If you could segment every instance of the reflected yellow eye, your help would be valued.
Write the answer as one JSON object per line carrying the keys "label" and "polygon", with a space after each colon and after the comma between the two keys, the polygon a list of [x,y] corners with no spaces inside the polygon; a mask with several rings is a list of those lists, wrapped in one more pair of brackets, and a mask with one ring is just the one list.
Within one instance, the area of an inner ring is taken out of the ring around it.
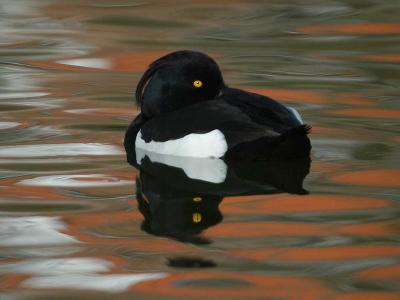
{"label": "reflected yellow eye", "polygon": [[201,222],[202,217],[200,213],[193,213],[192,217],[193,223],[197,223]]}
{"label": "reflected yellow eye", "polygon": [[196,80],[193,82],[193,86],[196,88],[198,88],[202,87],[203,84],[202,81],[198,80]]}

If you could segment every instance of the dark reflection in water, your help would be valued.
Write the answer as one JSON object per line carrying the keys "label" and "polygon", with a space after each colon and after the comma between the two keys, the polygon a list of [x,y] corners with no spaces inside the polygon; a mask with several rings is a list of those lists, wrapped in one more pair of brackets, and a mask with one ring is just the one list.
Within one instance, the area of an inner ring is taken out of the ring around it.
{"label": "dark reflection in water", "polygon": [[176,268],[205,268],[216,267],[217,265],[216,263],[211,260],[198,257],[191,257],[177,256],[179,257],[170,258],[168,259],[167,264],[168,266]]}
{"label": "dark reflection in water", "polygon": [[184,191],[175,188],[145,172],[141,172],[140,177],[136,180],[137,188],[137,192],[138,208],[145,218],[141,226],[142,230],[154,235],[171,237],[184,242],[189,242],[197,244],[207,244],[211,242],[207,239],[197,235],[204,230],[221,222],[223,218],[218,207],[223,198],[218,195],[200,195],[193,196],[196,192]]}
{"label": "dark reflection in water", "polygon": [[214,159],[179,157],[161,155],[137,149],[135,157],[129,157],[129,163],[139,169],[140,173],[136,181],[136,196],[138,203],[138,207],[144,218],[141,227],[144,231],[157,236],[164,236],[184,242],[196,244],[208,244],[212,241],[200,235],[204,230],[219,223],[223,220],[223,216],[219,209],[220,204],[226,196],[265,195],[285,192],[302,195],[308,193],[303,187],[303,182],[310,169],[311,158],[291,160],[239,161],[226,161],[219,159]]}

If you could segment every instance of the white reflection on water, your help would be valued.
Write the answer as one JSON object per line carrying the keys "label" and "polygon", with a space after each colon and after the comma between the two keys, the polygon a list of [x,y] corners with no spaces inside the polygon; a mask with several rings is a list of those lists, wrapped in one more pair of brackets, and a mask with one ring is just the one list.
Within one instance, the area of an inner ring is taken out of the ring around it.
{"label": "white reflection on water", "polygon": [[185,172],[186,176],[192,179],[196,179],[213,183],[221,183],[225,181],[228,167],[223,160],[214,158],[202,158],[184,157],[169,155],[165,155],[152,152],[137,148],[136,151],[136,162],[140,165],[145,157],[148,157],[152,162],[156,162],[181,169]]}
{"label": "white reflection on water", "polygon": [[108,292],[121,292],[133,285],[144,281],[160,279],[168,275],[164,273],[142,273],[140,274],[120,274],[98,275],[65,274],[54,276],[44,276],[34,277],[23,282],[23,287],[36,288],[45,288],[52,289],[57,288],[68,289],[75,289],[94,290]]}
{"label": "white reflection on water", "polygon": [[12,128],[16,127],[20,125],[20,123],[14,122],[0,122],[0,130]]}
{"label": "white reflection on water", "polygon": [[13,102],[3,102],[4,104],[9,105],[16,105],[32,107],[47,109],[62,107],[64,104],[64,100],[60,99],[53,99],[47,98],[49,99],[44,99],[24,100],[26,99],[17,102],[11,101]]}
{"label": "white reflection on water", "polygon": [[108,59],[100,58],[77,58],[75,59],[61,60],[56,62],[61,64],[68,65],[84,67],[91,68],[105,69],[109,69],[112,67],[112,63]]}
{"label": "white reflection on water", "polygon": [[96,143],[67,143],[63,144],[53,144],[31,145],[5,146],[0,146],[0,157],[42,157],[67,156],[90,155],[94,156],[99,155],[119,155],[124,153],[118,147],[111,145]]}
{"label": "white reflection on water", "polygon": [[40,92],[10,92],[6,93],[2,92],[4,93],[0,93],[0,99],[19,99],[43,97],[49,95],[48,93]]}
{"label": "white reflection on water", "polygon": [[78,257],[78,258],[37,259],[7,264],[0,266],[0,273],[8,273],[31,274],[38,275],[27,280],[22,283],[23,287],[36,288],[55,288],[86,289],[113,292],[121,292],[133,285],[143,281],[163,278],[168,275],[164,273],[119,274],[95,274],[99,272],[108,272],[114,266],[113,263],[103,259]]}
{"label": "white reflection on water", "polygon": [[56,258],[54,259],[38,259],[19,262],[18,263],[6,264],[0,266],[0,273],[8,272],[29,274],[46,275],[50,275],[75,274],[92,274],[98,272],[108,272],[113,265],[112,263],[102,259],[90,258]]}
{"label": "white reflection on water", "polygon": [[90,108],[88,109],[72,109],[64,110],[64,112],[75,114],[81,114],[90,113],[94,113],[98,111],[100,109],[96,108]]}
{"label": "white reflection on water", "polygon": [[0,218],[0,246],[25,246],[48,245],[53,245],[74,243],[78,242],[76,239],[61,232],[66,229],[65,224],[58,217],[30,216],[28,217],[4,217]]}
{"label": "white reflection on water", "polygon": [[26,179],[19,182],[18,184],[24,185],[39,186],[49,186],[72,187],[94,187],[99,186],[104,187],[126,185],[131,185],[135,182],[128,180],[120,180],[120,179],[102,174],[87,174],[85,175],[56,175],[42,176],[30,179]]}

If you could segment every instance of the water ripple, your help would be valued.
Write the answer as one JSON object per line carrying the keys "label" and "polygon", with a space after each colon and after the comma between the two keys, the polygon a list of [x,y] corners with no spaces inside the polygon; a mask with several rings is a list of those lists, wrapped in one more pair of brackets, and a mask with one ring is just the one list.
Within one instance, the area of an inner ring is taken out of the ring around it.
{"label": "water ripple", "polygon": [[31,145],[5,146],[0,146],[0,157],[21,157],[19,158],[28,157],[44,157],[67,156],[73,156],[88,155],[92,156],[111,155],[120,155],[123,153],[118,147],[111,145],[96,143],[66,143],[62,144],[53,144]]}
{"label": "water ripple", "polygon": [[23,180],[18,183],[22,185],[39,186],[48,186],[71,187],[99,187],[97,186],[105,187],[125,185],[132,185],[134,181],[127,180],[123,180],[113,177],[101,174],[89,174],[85,175],[57,175],[43,176],[30,179]]}
{"label": "water ripple", "polygon": [[45,288],[49,289],[60,288],[64,289],[66,288],[71,289],[92,290],[108,292],[122,292],[131,286],[144,281],[160,279],[167,276],[163,273],[142,273],[140,274],[106,274],[92,275],[70,274],[65,274],[54,276],[40,276],[29,279],[23,282],[23,286],[34,288]]}

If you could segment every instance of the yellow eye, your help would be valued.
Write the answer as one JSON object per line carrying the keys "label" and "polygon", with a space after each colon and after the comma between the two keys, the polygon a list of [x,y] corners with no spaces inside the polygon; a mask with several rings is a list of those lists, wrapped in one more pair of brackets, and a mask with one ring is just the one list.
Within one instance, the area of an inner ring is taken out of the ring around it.
{"label": "yellow eye", "polygon": [[198,88],[202,87],[203,84],[202,81],[198,80],[196,80],[193,82],[193,86],[196,88]]}
{"label": "yellow eye", "polygon": [[201,202],[202,201],[202,197],[194,197],[193,200],[195,202]]}

